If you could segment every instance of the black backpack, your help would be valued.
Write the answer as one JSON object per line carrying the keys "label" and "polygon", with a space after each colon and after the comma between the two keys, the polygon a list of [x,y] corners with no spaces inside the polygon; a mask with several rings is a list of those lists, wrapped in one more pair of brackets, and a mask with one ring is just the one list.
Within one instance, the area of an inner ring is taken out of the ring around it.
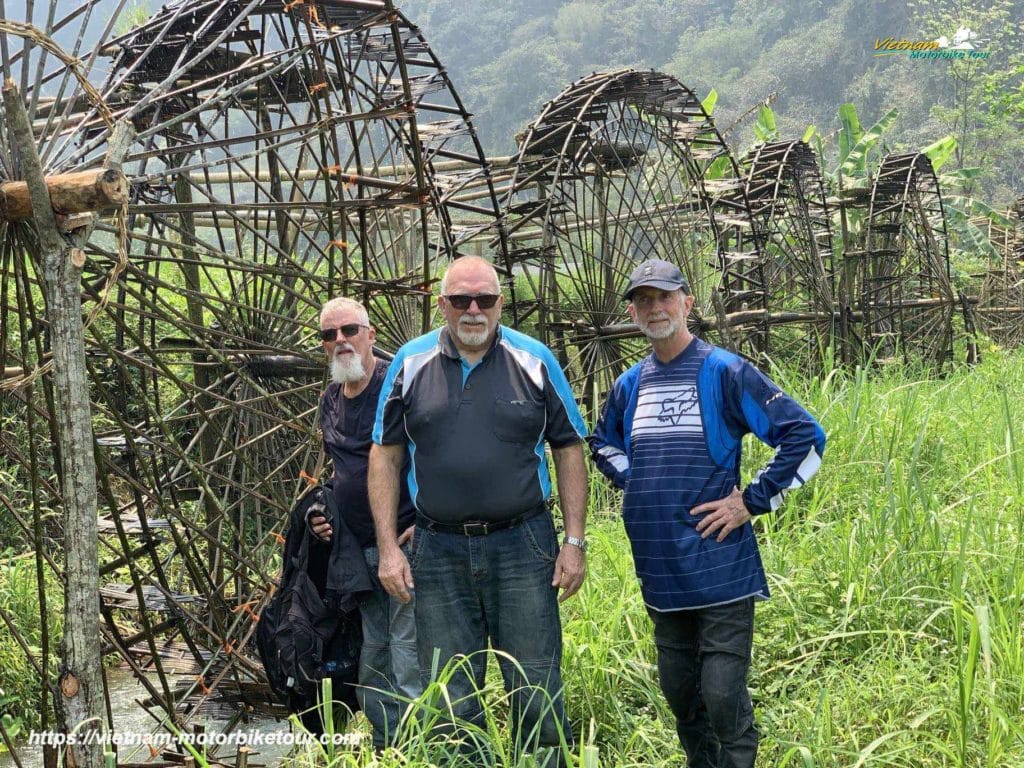
{"label": "black backpack", "polygon": [[[335,681],[334,696],[354,710],[359,709],[355,694],[362,637],[360,616],[355,604],[359,589],[349,592],[338,591],[337,577],[332,578],[331,569],[350,575],[357,565],[366,574],[361,551],[340,518],[334,493],[329,487],[318,485],[305,494],[297,503],[290,515],[284,550],[284,557],[278,590],[261,613],[256,635],[257,648],[274,695],[293,712],[315,705],[321,678],[330,677]],[[316,547],[304,521],[310,506],[318,503],[323,505],[335,531],[329,556],[311,557],[311,547]]]}

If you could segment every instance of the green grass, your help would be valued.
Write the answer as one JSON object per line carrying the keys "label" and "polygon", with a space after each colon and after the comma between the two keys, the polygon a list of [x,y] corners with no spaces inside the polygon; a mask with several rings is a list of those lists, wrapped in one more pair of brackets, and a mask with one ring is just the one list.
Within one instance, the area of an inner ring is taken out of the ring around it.
{"label": "green grass", "polygon": [[[0,618],[0,717],[10,736],[18,738],[41,722],[40,703],[40,685],[34,669],[25,652],[4,621]],[[41,628],[36,587],[36,563],[32,553],[16,555],[10,550],[0,551],[0,609],[14,624],[35,661],[40,662]],[[62,604],[59,586],[48,570],[46,575],[50,614],[51,648],[51,671],[56,669],[54,632],[60,632]],[[4,752],[4,745],[0,740],[0,752]]]}
{"label": "green grass", "polygon": [[[776,515],[759,520],[759,537],[774,599],[759,605],[751,683],[762,741],[758,766],[962,766],[1001,768],[1024,766],[1024,547],[1021,540],[1024,509],[1024,355],[989,351],[986,363],[933,381],[907,369],[831,374],[809,381],[775,377],[822,419],[830,439],[821,473]],[[643,609],[614,495],[604,489],[592,495],[589,572],[582,592],[563,607],[567,704],[578,740],[596,749],[600,766],[684,766],[672,725],[658,687],[650,625]],[[422,749],[422,737],[411,733],[404,757],[390,752],[375,764],[385,766],[445,764],[445,753]],[[492,678],[484,695],[490,703],[491,733],[504,737],[502,691]],[[375,758],[368,750],[335,756],[332,765],[371,765]],[[743,469],[749,474],[769,453],[752,445]],[[306,755],[295,764],[323,764],[327,761]]]}
{"label": "green grass", "polygon": [[[762,741],[758,766],[872,766],[1014,768],[1024,765],[1024,447],[1024,353],[1002,354],[989,349],[985,363],[935,380],[896,367],[868,374],[835,372],[808,381],[776,372],[775,378],[820,418],[830,438],[825,461],[817,477],[777,514],[758,520],[759,538],[773,598],[759,605],[751,684]],[[641,603],[628,546],[618,515],[618,496],[595,478],[589,535],[593,542],[584,589],[563,606],[565,697],[577,740],[576,759],[589,747],[588,766],[684,766],[669,715],[658,688],[651,628]],[[294,766],[419,766],[447,764],[451,747],[429,744],[419,728],[409,726],[403,750],[376,757],[369,748],[325,754],[311,749],[293,759]],[[481,735],[495,742],[499,765],[512,765],[507,749],[506,698],[494,673],[484,692],[490,718]],[[443,707],[444,686],[433,686],[420,705],[431,718]],[[743,468],[748,477],[770,454],[762,446],[751,445]],[[32,602],[32,590],[21,589],[19,601]]]}

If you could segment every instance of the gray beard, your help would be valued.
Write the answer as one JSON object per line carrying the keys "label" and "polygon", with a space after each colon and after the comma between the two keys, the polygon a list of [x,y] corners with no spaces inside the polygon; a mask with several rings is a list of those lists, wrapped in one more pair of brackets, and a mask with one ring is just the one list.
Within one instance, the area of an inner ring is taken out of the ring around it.
{"label": "gray beard", "polygon": [[364,378],[366,371],[361,357],[353,352],[350,358],[343,359],[336,356],[332,359],[330,370],[331,380],[340,384],[352,383],[360,381]]}
{"label": "gray beard", "polygon": [[659,340],[669,338],[677,333],[681,329],[681,324],[676,317],[670,317],[668,326],[652,331],[648,325],[644,325],[641,329],[644,334],[650,339],[655,340]]}
{"label": "gray beard", "polygon": [[463,344],[469,347],[478,347],[483,345],[487,341],[490,330],[490,323],[486,322],[481,325],[471,325],[465,324],[460,321],[457,327],[456,332],[459,339]]}

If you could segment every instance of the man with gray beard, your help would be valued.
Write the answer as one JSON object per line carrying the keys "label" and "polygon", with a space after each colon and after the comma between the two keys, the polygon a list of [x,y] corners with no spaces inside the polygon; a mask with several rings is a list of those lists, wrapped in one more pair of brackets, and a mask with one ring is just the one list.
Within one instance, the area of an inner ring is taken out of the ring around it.
{"label": "man with gray beard", "polygon": [[[563,372],[547,346],[499,323],[503,301],[495,267],[481,257],[465,256],[452,262],[442,281],[438,303],[445,327],[404,344],[392,362],[378,404],[370,461],[370,493],[380,546],[380,580],[389,593],[401,600],[410,600],[415,578],[417,636],[422,679],[462,654],[469,658],[455,669],[445,685],[456,724],[465,751],[490,763],[487,746],[473,743],[485,721],[476,693],[485,683],[488,644],[505,655],[498,658],[510,699],[511,732],[516,749],[538,753],[537,764],[550,767],[562,762],[554,747],[574,741],[564,709],[560,668],[562,645],[558,603],[577,592],[585,576],[587,476],[581,447],[587,431]],[[397,545],[396,511],[400,490],[411,486],[416,507],[416,531],[411,559]],[[551,446],[566,534],[560,547],[547,503],[552,489],[544,443]],[[405,455],[411,456],[410,469],[400,469]]]}
{"label": "man with gray beard", "polygon": [[[754,768],[759,738],[747,684],[754,634],[754,603],[770,596],[751,517],[778,509],[786,495],[802,485],[819,469],[826,437],[816,419],[746,360],[695,337],[686,326],[694,301],[688,281],[676,265],[654,258],[635,267],[624,294],[629,314],[652,344],[653,353],[617,378],[589,444],[596,466],[624,493],[622,512],[645,605],[653,623],[660,685],[676,720],[676,729],[690,768]],[[771,461],[740,490],[741,440],[749,432],[777,451]]]}
{"label": "man with gray beard", "polygon": [[[367,469],[375,407],[389,364],[374,357],[375,330],[370,326],[365,307],[350,298],[335,298],[326,303],[320,313],[321,341],[330,366],[331,381],[322,397],[321,422],[324,444],[333,464],[333,489],[342,518],[362,548],[374,591],[360,602],[363,636],[357,694],[361,707],[372,725],[374,746],[379,749],[394,743],[406,701],[420,694],[413,604],[390,597],[377,578],[379,558],[367,489]],[[415,511],[406,488],[399,499],[398,530],[404,533],[398,538],[401,546],[411,538]],[[309,523],[312,534],[322,542],[329,542],[333,533],[332,521],[325,519],[321,511],[310,514]]]}

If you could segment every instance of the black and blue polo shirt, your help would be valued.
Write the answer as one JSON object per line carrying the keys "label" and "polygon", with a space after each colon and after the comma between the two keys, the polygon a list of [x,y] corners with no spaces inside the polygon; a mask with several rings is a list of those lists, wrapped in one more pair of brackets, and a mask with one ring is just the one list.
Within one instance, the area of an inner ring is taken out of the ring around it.
{"label": "black and blue polo shirt", "polygon": [[471,520],[497,522],[518,517],[550,498],[551,485],[543,442],[557,449],[580,442],[588,433],[564,374],[550,350],[540,342],[514,330],[499,326],[492,346],[476,365],[470,366],[461,357],[445,327],[412,340],[400,348],[390,366],[379,397],[372,441],[384,445],[406,444],[411,462],[407,480],[414,505],[426,516],[442,523],[460,523]]}

